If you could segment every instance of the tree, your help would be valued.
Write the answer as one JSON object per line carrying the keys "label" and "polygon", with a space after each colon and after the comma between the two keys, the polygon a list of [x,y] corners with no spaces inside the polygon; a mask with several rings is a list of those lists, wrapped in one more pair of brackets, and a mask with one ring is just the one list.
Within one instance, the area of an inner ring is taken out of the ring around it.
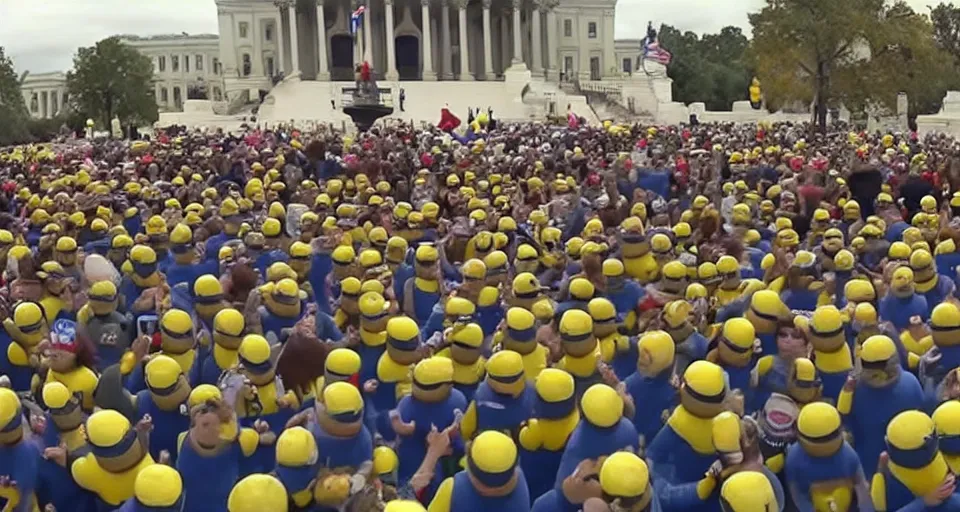
{"label": "tree", "polygon": [[122,42],[115,36],[98,42],[93,47],[79,48],[74,58],[74,70],[67,75],[67,86],[75,108],[88,117],[99,120],[103,126],[109,127],[113,118],[117,117],[123,125],[152,123],[157,120],[158,114],[152,88],[153,67],[150,59]]}
{"label": "tree", "polygon": [[674,100],[686,103],[703,101],[709,110],[729,110],[734,101],[745,99],[752,74],[747,68],[743,57],[749,41],[739,28],[730,26],[724,28],[717,34],[706,34],[701,38],[691,31],[683,33],[671,26],[665,25],[660,28],[659,39],[661,44],[673,54],[673,59],[666,72],[673,80],[673,94]]}
{"label": "tree", "polygon": [[[766,7],[749,17],[754,37],[749,50],[750,57],[764,86],[766,101],[773,106],[793,101],[815,102],[815,118],[821,132],[825,131],[828,107],[842,103],[852,110],[864,110],[877,106],[895,110],[897,92],[907,92],[916,112],[919,107],[928,108],[932,97],[943,93],[945,83],[952,82],[955,71],[941,69],[945,53],[935,43],[932,24],[927,18],[916,13],[903,1],[890,3],[880,0],[766,0]],[[950,75],[943,78],[927,79],[939,74]]]}
{"label": "tree", "polygon": [[21,87],[26,74],[22,77],[18,76],[14,69],[12,60],[6,56],[4,48],[0,45],[0,145],[7,145],[22,142],[29,139],[29,132],[27,128],[27,122],[30,117],[21,92]]}
{"label": "tree", "polygon": [[960,63],[960,8],[949,4],[941,3],[931,11],[931,19],[933,26],[934,37],[940,48],[948,52]]}

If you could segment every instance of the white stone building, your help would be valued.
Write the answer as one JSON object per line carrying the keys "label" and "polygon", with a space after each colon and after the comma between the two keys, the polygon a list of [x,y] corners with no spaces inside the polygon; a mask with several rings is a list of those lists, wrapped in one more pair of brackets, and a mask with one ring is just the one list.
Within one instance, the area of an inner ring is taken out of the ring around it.
{"label": "white stone building", "polygon": [[[245,90],[270,89],[273,74],[299,75],[302,80],[353,81],[353,66],[364,61],[370,62],[377,78],[384,80],[463,80],[498,80],[510,66],[524,66],[535,77],[557,80],[560,76],[593,79],[620,75],[622,65],[617,55],[614,39],[614,0],[386,0],[361,3],[351,0],[217,0],[220,40],[225,85],[228,95]],[[351,32],[351,14],[361,5],[366,9],[355,37]]]}
{"label": "white stone building", "polygon": [[161,111],[180,111],[191,87],[202,84],[206,87],[208,100],[223,101],[224,95],[219,38],[214,34],[191,35],[184,34],[141,37],[130,35],[121,35],[120,39],[152,60],[154,71],[154,94]]}
{"label": "white stone building", "polygon": [[44,119],[55,117],[69,99],[66,86],[66,75],[61,72],[38,74],[28,74],[21,88],[22,95],[26,106],[32,117]]}

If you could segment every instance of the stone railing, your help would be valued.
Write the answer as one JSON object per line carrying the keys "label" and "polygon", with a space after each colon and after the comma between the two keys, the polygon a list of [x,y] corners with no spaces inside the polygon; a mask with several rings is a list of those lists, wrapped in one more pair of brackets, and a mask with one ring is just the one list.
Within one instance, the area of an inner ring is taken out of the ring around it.
{"label": "stone railing", "polygon": [[579,87],[581,91],[602,93],[607,94],[622,94],[622,89],[623,85],[621,81],[611,80],[585,81],[579,81]]}

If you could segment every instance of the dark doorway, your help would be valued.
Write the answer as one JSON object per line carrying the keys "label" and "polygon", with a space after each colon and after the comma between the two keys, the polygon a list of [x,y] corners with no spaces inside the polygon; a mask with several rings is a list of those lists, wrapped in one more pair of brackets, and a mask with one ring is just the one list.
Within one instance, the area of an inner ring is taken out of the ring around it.
{"label": "dark doorway", "polygon": [[400,80],[420,80],[420,46],[418,37],[412,35],[398,36],[395,40],[396,63]]}
{"label": "dark doorway", "polygon": [[336,35],[331,37],[330,41],[331,49],[331,79],[342,81],[354,81],[353,65],[354,49],[352,37],[345,35]]}

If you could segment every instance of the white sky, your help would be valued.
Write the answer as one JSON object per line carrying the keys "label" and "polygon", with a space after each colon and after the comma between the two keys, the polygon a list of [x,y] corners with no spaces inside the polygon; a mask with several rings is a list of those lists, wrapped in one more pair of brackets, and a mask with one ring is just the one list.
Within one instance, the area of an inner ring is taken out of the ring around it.
{"label": "white sky", "polygon": [[[66,70],[71,67],[72,57],[78,47],[90,45],[100,39],[117,34],[149,35],[179,33],[218,33],[215,0],[0,0],[0,44],[13,59],[18,71],[29,70],[35,73]],[[670,24],[682,30],[691,30],[698,33],[715,32],[727,25],[737,25],[749,30],[747,14],[764,6],[765,0],[619,0],[617,7],[616,38],[642,38],[648,21]],[[928,13],[927,6],[937,4],[938,0],[906,0],[917,10]]]}

